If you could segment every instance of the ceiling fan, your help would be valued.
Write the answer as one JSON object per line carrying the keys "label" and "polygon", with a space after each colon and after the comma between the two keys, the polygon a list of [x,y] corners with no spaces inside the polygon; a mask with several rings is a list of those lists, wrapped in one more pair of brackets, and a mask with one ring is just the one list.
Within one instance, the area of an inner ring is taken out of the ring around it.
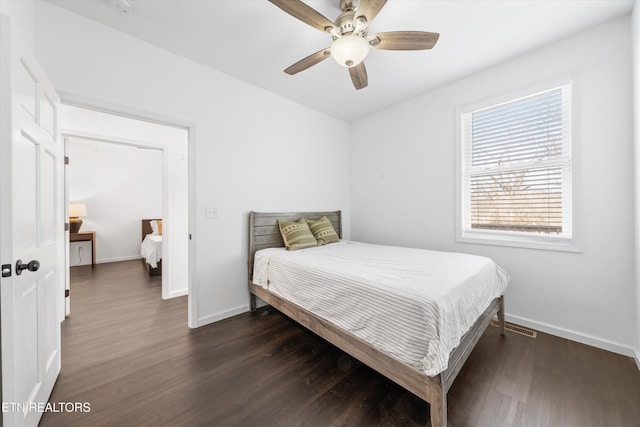
{"label": "ceiling fan", "polygon": [[387,50],[420,50],[431,49],[437,42],[440,34],[420,31],[398,31],[379,33],[368,36],[368,27],[388,0],[340,0],[340,8],[342,12],[334,22],[330,20],[300,0],[268,0],[273,4],[299,20],[331,36],[333,40],[332,45],[308,56],[297,62],[284,70],[287,74],[292,75],[307,69],[331,56],[341,65],[348,68],[351,79],[356,89],[362,89],[368,85],[367,72],[363,61],[368,54],[371,48]]}

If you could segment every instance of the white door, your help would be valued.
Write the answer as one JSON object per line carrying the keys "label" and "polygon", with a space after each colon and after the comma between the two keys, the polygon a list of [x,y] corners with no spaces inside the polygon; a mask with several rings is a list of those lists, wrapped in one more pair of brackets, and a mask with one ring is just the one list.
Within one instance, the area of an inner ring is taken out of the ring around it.
{"label": "white door", "polygon": [[2,264],[1,294],[2,413],[4,426],[37,426],[59,373],[61,360],[60,323],[63,318],[64,290],[64,259],[63,150],[59,142],[56,117],[59,98],[45,77],[34,57],[19,38],[8,17],[1,15],[0,30],[1,63],[0,74],[0,87],[2,95],[0,103],[0,260]]}

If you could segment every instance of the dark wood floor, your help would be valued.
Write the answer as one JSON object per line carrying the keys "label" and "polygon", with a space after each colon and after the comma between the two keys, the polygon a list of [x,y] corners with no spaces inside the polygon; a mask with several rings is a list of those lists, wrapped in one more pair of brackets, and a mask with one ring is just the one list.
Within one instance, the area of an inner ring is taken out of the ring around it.
{"label": "dark wood floor", "polygon": [[[149,278],[139,260],[72,269],[72,315],[64,322],[62,332],[63,355],[61,373],[52,395],[51,402],[90,402],[90,413],[45,413],[40,426],[306,426],[415,426],[428,424],[430,406],[270,308],[264,308],[255,315],[245,314],[194,330],[187,329],[187,297],[162,301],[159,277]],[[579,427],[640,426],[640,372],[632,359],[541,333],[534,339],[510,333],[501,338],[496,328],[488,328],[449,392],[449,419],[451,426],[574,426]]]}

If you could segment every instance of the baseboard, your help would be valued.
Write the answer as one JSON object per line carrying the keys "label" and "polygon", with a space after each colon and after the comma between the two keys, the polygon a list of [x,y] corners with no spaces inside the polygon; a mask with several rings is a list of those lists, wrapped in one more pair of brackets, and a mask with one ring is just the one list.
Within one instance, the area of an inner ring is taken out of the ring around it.
{"label": "baseboard", "polygon": [[518,316],[507,314],[505,316],[507,322],[512,323],[530,328],[556,336],[609,351],[629,357],[635,357],[638,364],[639,362],[638,352],[631,347],[618,343],[575,331]]}
{"label": "baseboard", "polygon": [[[118,257],[114,258],[102,259],[98,259],[96,260],[96,264],[102,264],[116,262],[136,260],[140,260],[142,258],[138,255],[133,255],[135,256]],[[91,261],[89,260],[82,260],[84,261],[80,264],[70,264],[70,267],[83,266],[91,265]]]}
{"label": "baseboard", "polygon": [[197,327],[203,326],[212,323],[240,314],[247,312],[250,309],[249,304],[245,304],[232,309],[217,313],[205,316],[198,319],[198,323]]}
{"label": "baseboard", "polygon": [[141,259],[140,255],[131,255],[133,256],[118,257],[114,258],[102,259],[98,259],[96,260],[96,264],[101,264],[106,263],[117,262],[135,260],[139,260]]}

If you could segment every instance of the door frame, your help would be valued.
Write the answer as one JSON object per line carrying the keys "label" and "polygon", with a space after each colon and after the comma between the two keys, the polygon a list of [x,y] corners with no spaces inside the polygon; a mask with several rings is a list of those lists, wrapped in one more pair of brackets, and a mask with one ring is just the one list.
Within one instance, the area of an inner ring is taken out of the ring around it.
{"label": "door frame", "polygon": [[[132,149],[139,148],[149,149],[159,151],[162,155],[161,163],[162,165],[162,196],[164,200],[168,194],[167,183],[167,177],[169,165],[166,159],[168,154],[167,147],[159,144],[154,145],[145,141],[136,141],[119,138],[62,129],[61,132],[65,150],[65,157],[69,153],[67,151],[69,139],[81,140],[128,147]],[[165,274],[161,274],[162,290],[162,299],[168,299],[188,294],[188,289],[183,293],[171,295],[169,282],[171,275]],[[70,258],[69,241],[67,241],[66,249],[65,269],[66,273],[66,289],[70,289],[69,286],[70,277],[69,273],[70,263]],[[68,191],[69,184],[68,173],[68,169],[65,169],[65,206],[68,208],[70,201]],[[163,200],[162,218],[170,218],[171,206],[175,203],[166,203],[167,211],[165,211],[165,204]],[[163,258],[167,258],[163,264],[165,269],[171,263],[170,258],[170,254],[175,251],[168,250],[163,252]],[[165,231],[169,230],[170,224],[165,219]],[[70,311],[69,305],[66,305],[66,315],[69,315]],[[70,163],[74,160],[70,158]]]}
{"label": "door frame", "polygon": [[[63,104],[123,117],[171,127],[186,129],[188,134],[188,230],[190,237],[188,247],[188,326],[195,329],[198,325],[199,314],[198,309],[198,295],[197,288],[194,284],[194,272],[196,268],[194,245],[196,236],[196,220],[195,197],[196,193],[195,168],[196,151],[195,147],[196,123],[186,120],[167,116],[157,113],[143,110],[59,90],[59,95]],[[94,139],[86,135],[63,132],[63,137],[74,137]],[[101,138],[105,140],[118,143],[117,138]],[[65,260],[67,267],[67,283],[69,279],[68,272],[69,258]]]}

